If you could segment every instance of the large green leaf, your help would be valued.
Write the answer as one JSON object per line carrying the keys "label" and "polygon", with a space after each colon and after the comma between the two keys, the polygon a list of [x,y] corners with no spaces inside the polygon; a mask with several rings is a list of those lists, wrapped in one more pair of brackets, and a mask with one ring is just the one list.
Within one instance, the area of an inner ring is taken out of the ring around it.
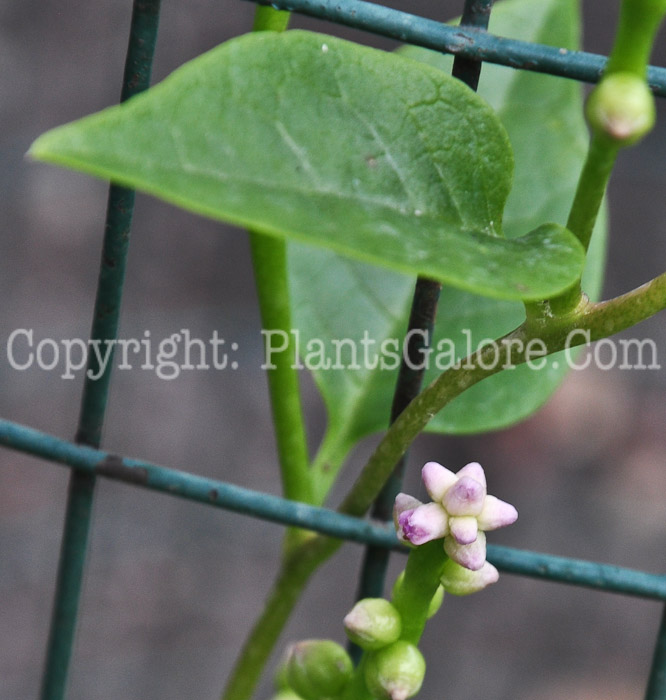
{"label": "large green leaf", "polygon": [[158,86],[124,104],[44,134],[30,149],[34,157],[72,167],[147,191],[189,209],[262,232],[322,246],[353,258],[428,277],[468,290],[498,298],[537,299],[557,293],[573,282],[583,265],[582,249],[573,235],[560,226],[544,227],[511,241],[502,236],[502,212],[510,188],[513,163],[507,135],[491,108],[468,88],[437,69],[405,58],[309,32],[262,33],[237,38],[188,63]]}
{"label": "large green leaf", "polygon": [[[576,82],[484,64],[479,92],[493,104],[508,132],[515,154],[515,184],[505,209],[504,228],[508,236],[515,236],[548,220],[565,222],[586,149],[587,132],[582,116],[582,90]],[[314,255],[300,246],[290,245],[291,277],[303,349],[310,338],[354,338],[360,343],[365,329],[376,342],[375,351],[386,338],[402,338],[406,328],[414,280],[347,260],[321,250]],[[567,371],[563,357],[552,356],[540,372],[524,366],[495,375],[464,393],[431,421],[427,430],[451,433],[479,432],[503,427],[530,415],[547,399]],[[330,425],[319,460],[323,491],[348,448],[364,435],[385,429],[397,372],[390,370],[375,372],[363,369],[316,371],[314,375],[328,406]],[[444,286],[433,341],[441,343],[440,364],[450,361],[449,340],[455,344],[455,356],[465,357],[469,343],[473,349],[485,338],[499,337],[519,324],[525,316],[521,303],[491,299]],[[507,0],[494,6],[489,29],[497,34],[574,49],[579,41],[578,10],[576,0]],[[600,290],[606,224],[602,221],[596,230],[584,277],[584,288],[593,298]],[[407,46],[400,52],[450,73],[453,59],[444,55]],[[437,352],[430,357],[431,367],[437,358]],[[428,379],[439,372],[433,366]]]}

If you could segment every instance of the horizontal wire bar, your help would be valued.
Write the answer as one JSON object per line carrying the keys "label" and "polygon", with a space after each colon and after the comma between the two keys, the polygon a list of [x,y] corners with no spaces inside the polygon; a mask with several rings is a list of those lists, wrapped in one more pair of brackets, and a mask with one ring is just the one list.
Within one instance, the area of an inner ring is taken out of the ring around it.
{"label": "horizontal wire bar", "polygon": [[[404,552],[406,548],[397,540],[392,526],[375,523],[349,516],[327,509],[287,500],[277,496],[133,459],[124,458],[84,445],[79,445],[13,422],[0,419],[0,445],[104,477],[282,524],[310,530],[336,538],[384,547]],[[609,565],[498,546],[488,545],[488,558],[501,571],[607,591],[666,601],[666,576]]]}
{"label": "horizontal wire bar", "polygon": [[[249,0],[258,4],[270,5],[276,9],[287,10],[363,30],[407,43],[451,54],[525,70],[550,74],[591,83],[598,82],[608,58],[600,55],[500,37],[475,28],[454,26],[361,0]],[[666,96],[666,68],[650,67],[648,71],[648,81],[655,94],[661,97]]]}
{"label": "horizontal wire bar", "polygon": [[282,524],[311,530],[342,539],[388,547],[399,547],[393,528],[374,524],[324,508],[316,507],[216,480],[134,459],[124,458],[84,445],[79,445],[6,420],[0,420],[0,445],[24,452],[80,470],[124,482]]}

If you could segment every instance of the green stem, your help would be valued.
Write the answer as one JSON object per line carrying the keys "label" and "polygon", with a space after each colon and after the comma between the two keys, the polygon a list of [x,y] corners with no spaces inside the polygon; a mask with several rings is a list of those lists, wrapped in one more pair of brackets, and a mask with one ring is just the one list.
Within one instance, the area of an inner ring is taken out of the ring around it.
{"label": "green stem", "polygon": [[439,586],[443,567],[447,559],[441,539],[429,542],[410,551],[407,561],[404,577],[395,594],[392,602],[400,614],[402,622],[402,630],[400,639],[414,644],[418,644],[425,626],[431,601]]}
{"label": "green stem", "polygon": [[595,134],[591,139],[586,159],[579,181],[566,226],[579,240],[583,246],[587,250],[610,176],[619,150],[619,146],[609,143],[608,139]]}
{"label": "green stem", "polygon": [[[249,700],[270,653],[294,606],[317,564],[308,570],[306,558],[294,559],[288,555],[311,536],[290,528],[286,534],[282,566],[261,616],[257,620],[242,648],[222,696],[224,700]],[[294,366],[294,354],[289,341],[284,352],[270,354],[270,363],[274,367],[266,370],[284,495],[289,499],[313,503],[313,490],[309,470],[309,462],[298,375]],[[287,269],[287,248],[284,240],[250,232],[250,240],[262,328],[278,332],[291,341],[292,321]],[[253,31],[283,31],[287,27],[290,13],[259,5],[255,15]]]}
{"label": "green stem", "polygon": [[[259,305],[263,328],[277,333],[288,339],[285,351],[271,354],[269,359],[272,369],[266,369],[284,494],[289,499],[312,503],[312,487],[309,475],[309,460],[297,370],[293,366],[295,360],[290,332],[292,328],[290,299],[287,268],[287,249],[285,240],[250,232],[250,239]],[[282,31],[286,29],[291,14],[265,6],[258,6],[252,31]]]}
{"label": "green stem", "polygon": [[[387,432],[338,510],[361,517],[369,508],[401,455],[435,414],[470,386],[500,371],[503,365],[516,365],[526,361],[526,350],[531,339],[543,339],[549,354],[565,349],[572,331],[589,331],[590,341],[611,335],[634,325],[666,307],[666,272],[650,282],[615,299],[595,304],[585,301],[573,312],[565,316],[528,321],[506,336],[484,347],[441,375],[410,404]],[[342,541],[314,535],[292,550],[275,585],[263,615],[258,621],[242,653],[237,667],[222,700],[247,700],[256,684],[264,664],[297,599],[312,573],[341,546]],[[505,362],[492,364],[496,347],[507,353]],[[571,342],[570,347],[586,343],[587,337],[579,333]]]}
{"label": "green stem", "polygon": [[313,492],[313,503],[319,505],[323,504],[329,492],[353,445],[356,441],[350,437],[347,429],[350,423],[329,423],[322,441],[312,462],[310,470]]}
{"label": "green stem", "polygon": [[369,692],[364,678],[365,672],[365,665],[367,657],[364,652],[355,670],[351,680],[339,700],[376,700],[373,695]]}
{"label": "green stem", "polygon": [[[630,73],[645,81],[647,73],[647,67],[655,36],[666,11],[666,0],[623,0],[615,42],[602,81],[616,73]],[[573,232],[587,251],[592,233],[607,185],[619,151],[623,147],[636,141],[615,141],[593,125],[593,132],[585,163],[579,181],[566,227]],[[581,302],[582,292],[580,280],[564,293],[549,301],[548,306],[555,313],[563,313],[576,307]],[[527,305],[528,316],[540,305]],[[595,89],[595,95],[602,87],[601,83]]]}
{"label": "green stem", "polygon": [[623,0],[621,7],[618,29],[613,48],[606,70],[607,74],[618,72],[631,72],[642,78],[646,77],[647,67],[656,33],[666,11],[666,2],[662,0]]}
{"label": "green stem", "polygon": [[338,510],[347,514],[360,516],[366,512],[397,461],[433,417],[461,393],[475,384],[507,367],[525,363],[529,358],[529,350],[542,341],[547,355],[615,334],[648,318],[666,307],[666,272],[660,276],[634,290],[614,299],[594,304],[583,298],[575,309],[564,315],[545,318],[530,319],[507,335],[485,346],[438,377],[408,406],[387,432],[373,453]]}
{"label": "green stem", "polygon": [[280,570],[267,599],[262,614],[256,621],[240,652],[231,675],[222,694],[222,700],[248,700],[252,696],[265,665],[293,609],[297,603],[310,577],[323,560],[318,556],[321,546],[312,551],[305,540],[293,555],[286,555]]}
{"label": "green stem", "polygon": [[[567,227],[578,239],[587,251],[608,182],[620,147],[595,132],[591,139],[585,162],[578,182],[576,191],[567,222]],[[578,305],[582,297],[581,278],[572,287],[549,301],[549,308],[555,313],[565,313]],[[528,315],[539,305],[526,304]]]}
{"label": "green stem", "polygon": [[279,353],[273,352],[267,360],[272,368],[266,370],[267,374],[284,495],[290,499],[312,503],[312,486],[309,474],[309,461],[297,371],[294,367],[294,353],[290,331],[292,327],[287,273],[286,244],[283,240],[250,232],[250,239],[262,325],[264,329],[276,331],[288,339],[286,349]]}
{"label": "green stem", "polygon": [[637,288],[615,298],[594,304],[590,304],[585,310],[580,324],[583,329],[589,331],[591,341],[607,337],[633,326],[666,308],[666,272]]}

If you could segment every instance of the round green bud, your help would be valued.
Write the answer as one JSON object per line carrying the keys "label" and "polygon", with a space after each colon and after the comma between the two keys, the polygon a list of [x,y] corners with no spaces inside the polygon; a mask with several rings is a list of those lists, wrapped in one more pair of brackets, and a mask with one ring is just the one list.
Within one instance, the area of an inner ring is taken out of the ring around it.
{"label": "round green bud", "polygon": [[292,689],[283,689],[273,696],[271,700],[303,700],[303,698],[295,693]]}
{"label": "round green bud", "polygon": [[304,640],[291,646],[288,653],[287,664],[287,681],[292,690],[306,700],[321,700],[339,695],[348,683],[353,673],[353,665],[346,651],[342,646],[331,640]]}
{"label": "round green bud", "polygon": [[655,122],[655,111],[654,98],[646,82],[633,73],[619,72],[604,77],[591,93],[586,106],[586,117],[595,132],[604,134],[619,145],[633,145],[651,130]]}
{"label": "round green bud", "polygon": [[443,566],[441,578],[441,582],[446,592],[457,596],[468,595],[479,591],[498,580],[499,574],[495,567],[486,561],[481,569],[474,571],[467,569],[451,559],[448,559]]}
{"label": "round green bud", "polygon": [[365,650],[375,650],[386,646],[398,640],[400,636],[402,627],[400,615],[395,607],[387,600],[383,598],[368,598],[357,602],[344,619],[344,625],[345,631],[350,640]]}
{"label": "round green bud", "polygon": [[405,700],[414,696],[420,690],[425,674],[425,661],[421,653],[416,646],[405,641],[400,640],[382,649],[370,653],[367,659],[364,676],[367,687],[370,693],[380,700]]}
{"label": "round green bud", "polygon": [[[437,589],[433,597],[430,602],[427,614],[427,619],[431,618],[438,612],[442,605],[445,591],[441,584]],[[392,588],[392,595],[394,599],[401,586],[404,579],[405,572],[403,570],[398,576]]]}
{"label": "round green bud", "polygon": [[289,689],[289,685],[287,677],[287,661],[289,650],[287,650],[282,661],[277,668],[275,673],[274,680],[275,687],[278,691],[282,690]]}

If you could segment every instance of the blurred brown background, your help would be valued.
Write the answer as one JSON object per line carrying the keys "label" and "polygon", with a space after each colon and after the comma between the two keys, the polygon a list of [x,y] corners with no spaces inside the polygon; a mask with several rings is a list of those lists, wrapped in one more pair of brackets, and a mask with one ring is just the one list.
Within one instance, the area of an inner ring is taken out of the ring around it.
{"label": "blurred brown background", "polygon": [[[101,480],[71,684],[71,700],[164,700],[217,698],[242,639],[261,606],[277,563],[281,527]],[[0,0],[0,145],[0,278],[2,343],[15,328],[34,328],[35,339],[88,337],[107,191],[101,182],[23,159],[29,144],[44,130],[117,102],[131,10],[129,0],[49,2]],[[162,338],[184,327],[207,338],[213,330],[239,344],[237,371],[185,373],[169,383],[148,372],[115,372],[104,442],[108,450],[275,493],[279,493],[252,278],[246,235],[138,195],[120,336]],[[435,458],[456,469],[471,459],[482,461],[491,475],[492,492],[518,505],[519,523],[490,541],[664,573],[666,473],[666,370],[656,371],[574,371],[550,403],[534,418],[512,429],[476,439],[423,437],[412,452],[409,481],[414,487],[421,462]],[[504,575],[495,587],[473,598],[450,600],[426,632],[425,654],[431,661],[422,697],[455,700],[638,700],[643,694],[661,610],[660,604]],[[37,697],[55,578],[68,470],[0,449],[0,699],[27,700]],[[611,241],[605,297],[620,293],[664,271],[666,138],[663,104],[658,128],[640,147],[622,155],[611,188]],[[185,61],[250,27],[254,5],[230,0],[164,0],[154,74],[157,81]],[[21,373],[8,366],[4,349],[0,372],[0,416],[70,439],[75,432],[83,373],[69,381],[36,368]],[[341,640],[341,618],[353,602],[361,548],[349,544],[316,577],[283,639],[328,635]],[[585,2],[585,48],[602,54],[609,50],[618,2]],[[390,5],[442,20],[460,13],[462,2],[421,0]],[[293,25],[339,34],[388,49],[393,43],[298,17]],[[664,315],[638,326],[631,336],[653,338],[666,365]],[[313,436],[321,433],[324,413],[311,384],[304,379]],[[652,62],[666,66],[666,39],[662,39]],[[372,448],[369,440],[353,455],[352,470]],[[259,697],[269,698],[271,684],[265,681]]]}

